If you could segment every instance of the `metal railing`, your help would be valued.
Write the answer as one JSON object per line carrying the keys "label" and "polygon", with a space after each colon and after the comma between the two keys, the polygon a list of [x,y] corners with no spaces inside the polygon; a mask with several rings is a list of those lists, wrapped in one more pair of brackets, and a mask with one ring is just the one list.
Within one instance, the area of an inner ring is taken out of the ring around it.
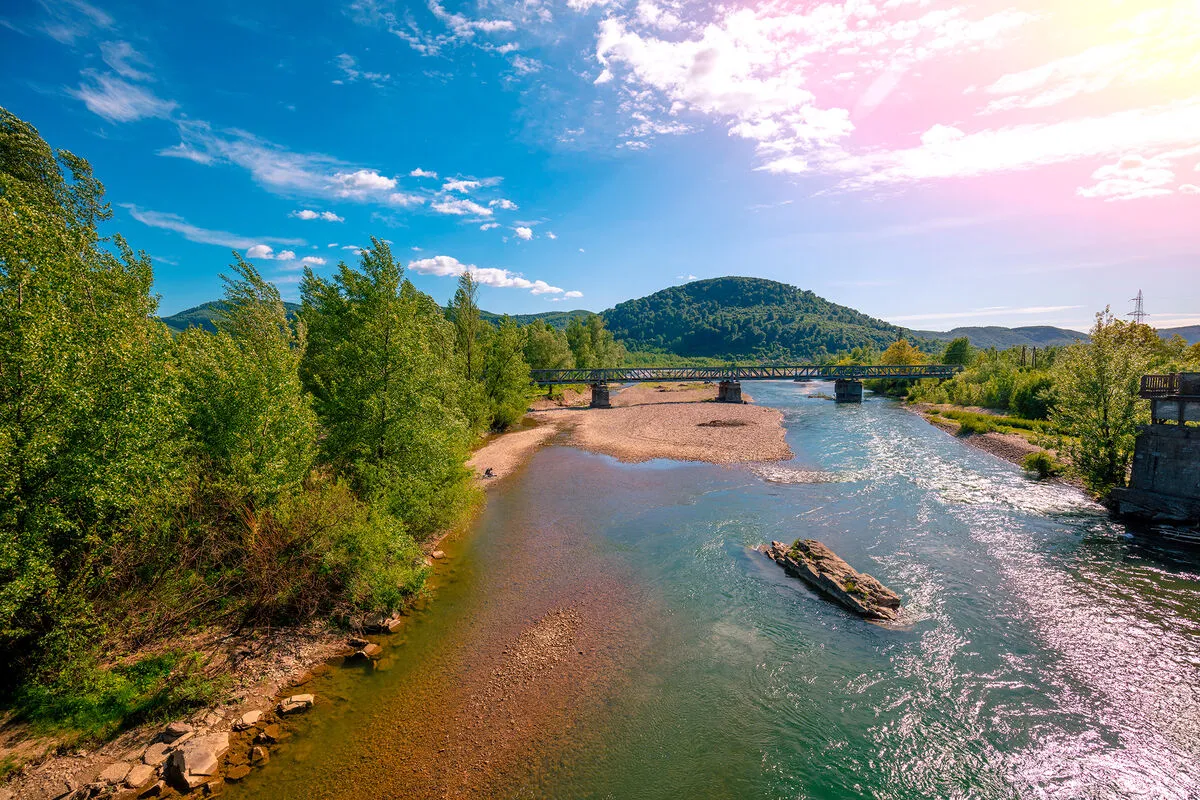
{"label": "metal railing", "polygon": [[1152,375],[1142,375],[1139,394],[1143,398],[1159,398],[1171,396],[1176,396],[1180,394],[1180,373]]}
{"label": "metal railing", "polygon": [[956,365],[894,365],[872,366],[771,365],[743,367],[650,367],[605,369],[531,370],[531,380],[541,385],[564,384],[596,384],[662,381],[727,381],[784,379],[855,380],[887,378],[902,379],[935,378],[951,378],[963,368]]}

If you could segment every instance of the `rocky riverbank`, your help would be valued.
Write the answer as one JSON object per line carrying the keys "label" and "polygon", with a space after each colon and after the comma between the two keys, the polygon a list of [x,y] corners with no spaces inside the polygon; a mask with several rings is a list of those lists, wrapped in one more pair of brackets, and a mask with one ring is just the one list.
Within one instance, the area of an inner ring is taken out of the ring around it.
{"label": "rocky riverbank", "polygon": [[821,542],[811,539],[798,540],[791,547],[775,540],[770,546],[761,545],[758,549],[781,565],[788,574],[803,580],[824,594],[855,613],[868,619],[889,621],[897,619],[900,613],[901,598],[871,575],[858,572]]}

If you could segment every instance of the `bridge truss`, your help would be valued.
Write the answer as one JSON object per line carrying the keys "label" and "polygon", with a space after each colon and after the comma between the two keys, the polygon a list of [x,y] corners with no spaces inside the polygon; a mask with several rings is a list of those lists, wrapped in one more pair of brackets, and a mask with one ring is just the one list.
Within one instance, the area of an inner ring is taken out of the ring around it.
{"label": "bridge truss", "polygon": [[956,365],[868,366],[771,365],[739,367],[651,367],[600,369],[531,370],[531,379],[539,385],[570,384],[597,384],[670,381],[724,381],[800,379],[825,380],[861,380],[885,378],[904,379],[933,378],[950,378],[963,368]]}

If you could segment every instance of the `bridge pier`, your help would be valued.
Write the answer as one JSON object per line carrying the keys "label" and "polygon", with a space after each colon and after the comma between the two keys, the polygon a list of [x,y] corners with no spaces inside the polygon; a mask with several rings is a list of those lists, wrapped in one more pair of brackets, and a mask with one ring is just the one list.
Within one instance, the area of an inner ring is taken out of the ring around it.
{"label": "bridge pier", "polygon": [[840,403],[861,403],[863,398],[863,383],[857,380],[843,379],[837,379],[835,382],[835,402]]}
{"label": "bridge pier", "polygon": [[591,386],[591,393],[590,408],[611,408],[609,385],[606,383],[593,383]]}
{"label": "bridge pier", "polygon": [[718,387],[718,395],[717,402],[734,403],[740,404],[744,402],[742,398],[741,389],[741,383],[738,381],[724,380],[719,382]]}

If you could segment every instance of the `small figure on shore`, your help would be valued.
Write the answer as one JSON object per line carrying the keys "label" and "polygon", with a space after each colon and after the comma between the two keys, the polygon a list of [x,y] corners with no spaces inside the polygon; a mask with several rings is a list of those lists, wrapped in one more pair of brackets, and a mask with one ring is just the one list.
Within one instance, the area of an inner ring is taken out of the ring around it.
{"label": "small figure on shore", "polygon": [[485,470],[483,477],[485,478],[494,478],[495,474],[492,468],[490,467]]}

